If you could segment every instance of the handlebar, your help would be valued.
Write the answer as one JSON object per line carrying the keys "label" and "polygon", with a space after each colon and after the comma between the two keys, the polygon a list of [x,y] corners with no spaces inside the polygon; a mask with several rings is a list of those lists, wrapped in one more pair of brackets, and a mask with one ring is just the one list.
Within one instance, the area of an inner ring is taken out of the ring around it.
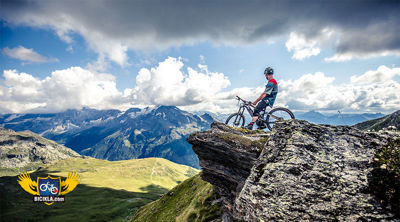
{"label": "handlebar", "polygon": [[256,107],[251,103],[253,102],[244,100],[238,96],[236,96],[236,99],[240,101],[243,101],[245,105],[249,105],[253,107]]}

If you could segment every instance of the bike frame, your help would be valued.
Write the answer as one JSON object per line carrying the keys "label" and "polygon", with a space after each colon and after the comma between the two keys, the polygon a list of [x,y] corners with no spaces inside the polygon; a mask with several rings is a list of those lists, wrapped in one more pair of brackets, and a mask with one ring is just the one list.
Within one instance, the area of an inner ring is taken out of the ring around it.
{"label": "bike frame", "polygon": [[243,115],[244,111],[247,110],[250,115],[251,116],[252,116],[254,111],[252,110],[254,109],[250,108],[252,106],[249,106],[243,103],[244,104],[241,104],[239,108],[238,113]]}
{"label": "bike frame", "polygon": [[[240,105],[239,109],[237,113],[238,113],[244,116],[243,114],[246,109],[252,118],[253,116],[253,115],[255,107],[251,105],[248,105],[246,104],[247,102],[239,97],[236,98],[240,101],[238,102],[242,101]],[[264,116],[266,112],[264,111],[266,110],[264,110],[260,112],[259,119],[261,116],[262,121],[265,121]]]}

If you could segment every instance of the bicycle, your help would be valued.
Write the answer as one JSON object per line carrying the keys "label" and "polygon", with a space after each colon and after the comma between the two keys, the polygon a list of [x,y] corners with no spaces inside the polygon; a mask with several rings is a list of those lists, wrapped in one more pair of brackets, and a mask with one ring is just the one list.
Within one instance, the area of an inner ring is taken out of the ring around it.
{"label": "bicycle", "polygon": [[[290,119],[295,119],[294,115],[288,108],[278,107],[271,110],[266,114],[264,109],[261,111],[259,117],[256,122],[259,128],[259,129],[263,129],[268,128],[271,132],[273,127],[274,122],[279,121]],[[251,101],[247,101],[242,99],[238,96],[235,97],[240,105],[238,112],[231,114],[226,120],[225,124],[236,127],[244,127],[245,122],[245,118],[243,114],[246,109],[251,116],[253,116],[255,106],[253,106]],[[267,116],[264,118],[265,114]]]}

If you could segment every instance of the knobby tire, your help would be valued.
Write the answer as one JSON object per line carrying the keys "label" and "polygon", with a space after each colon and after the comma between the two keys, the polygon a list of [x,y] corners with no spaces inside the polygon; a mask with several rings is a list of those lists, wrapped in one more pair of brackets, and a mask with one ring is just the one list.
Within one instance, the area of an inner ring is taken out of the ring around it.
{"label": "knobby tire", "polygon": [[[231,114],[227,119],[225,123],[227,125],[237,127],[243,127],[245,123],[245,118],[242,114],[238,113],[233,113],[235,114]],[[232,121],[231,122],[231,123],[228,122]],[[237,119],[238,118],[240,119]]]}

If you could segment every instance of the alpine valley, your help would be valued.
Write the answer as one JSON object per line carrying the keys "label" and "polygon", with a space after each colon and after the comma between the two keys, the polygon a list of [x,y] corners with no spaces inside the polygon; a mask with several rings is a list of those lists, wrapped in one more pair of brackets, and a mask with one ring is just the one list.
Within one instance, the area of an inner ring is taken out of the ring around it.
{"label": "alpine valley", "polygon": [[214,120],[209,114],[197,115],[181,110],[174,106],[158,106],[153,108],[132,108],[123,112],[118,110],[99,110],[84,108],[81,110],[68,110],[64,112],[45,114],[8,114],[0,115],[0,126],[17,131],[29,130],[51,140],[70,148],[83,155],[90,156],[100,159],[113,160],[124,160],[151,157],[161,157],[177,163],[199,168],[198,158],[186,140],[189,134],[207,129]]}

